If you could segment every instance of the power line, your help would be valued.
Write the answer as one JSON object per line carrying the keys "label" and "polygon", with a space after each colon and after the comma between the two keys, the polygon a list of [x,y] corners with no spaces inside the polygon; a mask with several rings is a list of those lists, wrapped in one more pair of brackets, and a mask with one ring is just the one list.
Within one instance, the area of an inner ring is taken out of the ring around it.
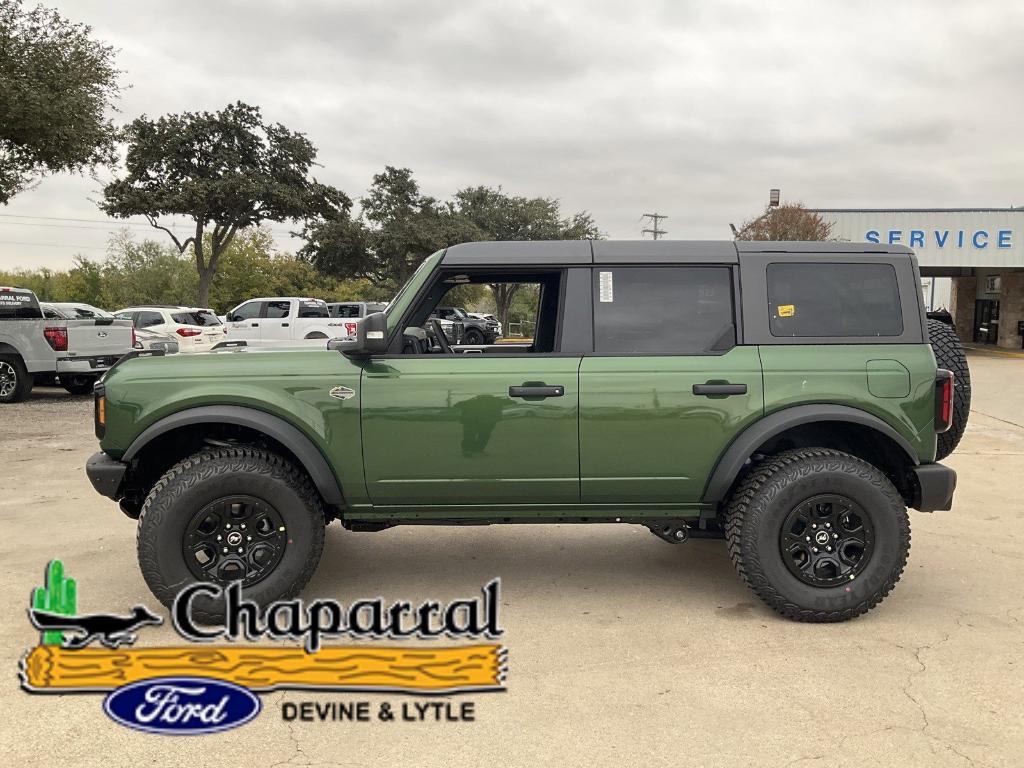
{"label": "power line", "polygon": [[48,243],[36,242],[0,240],[0,244],[5,245],[34,246],[62,248],[76,248],[100,250],[107,250],[106,246],[85,245]]}
{"label": "power line", "polygon": [[659,221],[665,219],[669,216],[656,213],[643,213],[642,218],[652,220],[652,228],[642,228],[641,235],[650,233],[653,240],[657,240],[662,236],[667,234],[667,231],[659,228]]}
{"label": "power line", "polygon": [[[141,227],[145,229],[153,229],[149,222],[123,221],[119,220],[45,216],[38,216],[11,214],[2,213],[0,219],[27,219],[38,220],[29,222],[17,221],[0,221],[0,224],[10,224],[14,225],[65,228],[94,229],[101,231],[105,229],[115,229],[125,227]],[[59,224],[37,223],[38,221],[45,222],[77,222],[93,224],[104,224],[108,227],[85,227],[69,224]],[[166,225],[169,229],[190,231],[194,230],[194,226],[171,222]],[[273,234],[290,235],[290,230],[262,226]]]}

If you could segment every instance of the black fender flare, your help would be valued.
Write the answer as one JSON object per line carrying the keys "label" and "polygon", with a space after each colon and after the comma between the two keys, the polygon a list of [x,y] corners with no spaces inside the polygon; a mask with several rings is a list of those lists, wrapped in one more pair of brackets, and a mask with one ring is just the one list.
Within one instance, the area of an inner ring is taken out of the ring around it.
{"label": "black fender flare", "polygon": [[752,424],[736,437],[719,459],[704,490],[703,501],[707,503],[718,503],[724,500],[735,479],[748,459],[760,445],[787,430],[804,424],[823,421],[851,423],[871,428],[892,440],[904,451],[912,465],[916,466],[920,463],[916,452],[909,442],[892,427],[877,416],[849,406],[821,404],[806,404],[787,408],[773,413]]}
{"label": "black fender flare", "polygon": [[280,443],[293,453],[310,477],[326,503],[336,506],[344,506],[344,498],[339,484],[325,457],[313,442],[297,428],[283,419],[258,409],[240,406],[215,405],[194,407],[166,416],[148,427],[135,438],[123,455],[121,460],[126,463],[131,461],[145,446],[161,435],[181,427],[205,423],[225,423],[251,428],[264,434]]}

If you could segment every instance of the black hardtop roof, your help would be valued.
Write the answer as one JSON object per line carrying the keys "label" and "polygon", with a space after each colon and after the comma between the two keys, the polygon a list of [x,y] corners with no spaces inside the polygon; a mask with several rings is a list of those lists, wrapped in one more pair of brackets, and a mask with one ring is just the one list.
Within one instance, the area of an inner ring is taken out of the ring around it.
{"label": "black hardtop roof", "polygon": [[506,266],[579,265],[622,263],[738,263],[742,254],[752,253],[835,254],[893,254],[908,255],[913,252],[906,246],[867,243],[804,241],[619,240],[568,240],[564,241],[492,241],[465,243],[447,248],[441,262],[442,266],[478,266],[485,265]]}

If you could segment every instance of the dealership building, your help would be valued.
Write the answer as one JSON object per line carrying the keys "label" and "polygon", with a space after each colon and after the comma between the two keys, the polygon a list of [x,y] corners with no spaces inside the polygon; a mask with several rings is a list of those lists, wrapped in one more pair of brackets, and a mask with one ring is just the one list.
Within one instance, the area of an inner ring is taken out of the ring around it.
{"label": "dealership building", "polygon": [[933,310],[948,309],[953,316],[958,336],[964,341],[1015,349],[1024,347],[1024,208],[913,209],[814,209],[833,225],[832,236],[841,240],[906,245],[917,253],[922,275],[922,288],[926,306]]}

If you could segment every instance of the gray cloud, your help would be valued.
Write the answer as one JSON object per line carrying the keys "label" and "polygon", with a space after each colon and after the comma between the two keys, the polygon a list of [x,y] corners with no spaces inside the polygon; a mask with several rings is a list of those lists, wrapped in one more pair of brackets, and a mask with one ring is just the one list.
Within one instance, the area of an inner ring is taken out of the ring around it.
{"label": "gray cloud", "polygon": [[[358,197],[384,164],[411,166],[427,192],[441,198],[469,184],[502,185],[512,193],[558,196],[567,210],[590,209],[611,237],[639,237],[639,215],[653,207],[668,215],[670,237],[728,237],[728,224],[756,214],[772,185],[811,205],[912,206],[1001,205],[1022,203],[1019,128],[1024,109],[1017,95],[1024,58],[1024,6],[1011,2],[713,2],[344,2],[106,2],[102,0],[52,0],[68,16],[94,25],[97,35],[122,49],[119,61],[131,86],[120,103],[121,117],[218,107],[237,99],[261,105],[266,116],[307,133],[320,149],[319,177]],[[9,214],[102,219],[92,203],[99,186],[89,179],[55,176],[0,212],[0,265],[67,266],[76,252],[101,256],[109,227],[89,222],[84,228],[18,226]]]}

